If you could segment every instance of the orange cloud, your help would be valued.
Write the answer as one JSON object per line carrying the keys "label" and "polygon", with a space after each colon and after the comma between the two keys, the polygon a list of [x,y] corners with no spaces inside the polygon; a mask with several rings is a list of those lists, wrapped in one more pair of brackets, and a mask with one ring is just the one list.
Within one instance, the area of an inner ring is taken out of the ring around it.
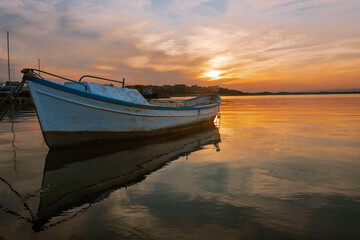
{"label": "orange cloud", "polygon": [[[245,91],[266,91],[341,88],[360,88],[358,65],[360,61],[360,27],[357,20],[360,6],[352,1],[345,0],[340,3],[334,0],[298,1],[289,2],[282,0],[249,0],[245,3],[231,0],[205,5],[203,1],[177,0],[169,1],[165,9],[148,0],[138,0],[127,3],[109,1],[101,4],[80,0],[73,4],[66,1],[49,2],[15,1],[5,0],[0,3],[0,34],[0,40],[5,41],[4,35],[8,29],[11,33],[12,77],[21,78],[20,71],[22,67],[37,67],[37,58],[41,59],[43,69],[75,78],[84,74],[94,74],[105,75],[111,78],[127,77],[130,82],[148,84],[178,84],[221,85]],[[6,64],[1,64],[0,79],[6,79]]]}

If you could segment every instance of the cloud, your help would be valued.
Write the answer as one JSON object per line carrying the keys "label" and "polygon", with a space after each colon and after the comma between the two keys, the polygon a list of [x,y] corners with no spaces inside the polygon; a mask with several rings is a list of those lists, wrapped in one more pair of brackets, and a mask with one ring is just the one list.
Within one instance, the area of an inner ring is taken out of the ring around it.
{"label": "cloud", "polygon": [[[304,75],[323,83],[334,73],[339,74],[339,69],[345,69],[353,74],[351,82],[359,73],[351,67],[359,63],[358,55],[359,51],[360,23],[359,14],[360,4],[347,0],[341,3],[333,0],[298,1],[260,0],[234,1],[185,0],[161,1],[140,0],[125,2],[112,0],[104,2],[79,0],[75,2],[62,0],[42,1],[2,0],[0,4],[0,40],[5,42],[5,34],[8,29],[11,35],[12,76],[20,79],[20,69],[24,67],[37,67],[37,58],[40,58],[43,68],[75,78],[86,73],[105,75],[115,78],[124,74],[134,82],[139,83],[156,82],[160,84],[179,83],[196,83],[200,85],[217,84],[236,87],[244,83],[259,84],[259,90],[265,81],[283,83],[288,80],[294,83],[300,80],[302,84],[311,84],[302,80]],[[6,65],[0,66],[0,79],[6,78]],[[215,78],[207,77],[213,71],[221,73]]]}

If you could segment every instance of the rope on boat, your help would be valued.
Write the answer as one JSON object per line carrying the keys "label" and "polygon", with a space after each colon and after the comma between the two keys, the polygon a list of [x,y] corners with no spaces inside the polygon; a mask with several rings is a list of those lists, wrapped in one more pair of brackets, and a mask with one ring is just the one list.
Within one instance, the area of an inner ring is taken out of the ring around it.
{"label": "rope on boat", "polygon": [[0,103],[0,108],[2,108],[2,105],[6,103],[9,99],[10,100],[10,104],[8,105],[3,113],[0,117],[0,121],[2,120],[9,110],[11,106],[12,106],[16,99],[19,95],[24,84],[25,84],[26,80],[24,79],[6,96]]}

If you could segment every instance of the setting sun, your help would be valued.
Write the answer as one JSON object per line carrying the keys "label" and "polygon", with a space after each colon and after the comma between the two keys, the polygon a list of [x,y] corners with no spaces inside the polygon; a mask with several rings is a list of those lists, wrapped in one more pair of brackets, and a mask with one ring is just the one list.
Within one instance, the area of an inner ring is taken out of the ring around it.
{"label": "setting sun", "polygon": [[210,71],[206,73],[205,76],[207,77],[216,78],[217,79],[222,72],[220,71]]}

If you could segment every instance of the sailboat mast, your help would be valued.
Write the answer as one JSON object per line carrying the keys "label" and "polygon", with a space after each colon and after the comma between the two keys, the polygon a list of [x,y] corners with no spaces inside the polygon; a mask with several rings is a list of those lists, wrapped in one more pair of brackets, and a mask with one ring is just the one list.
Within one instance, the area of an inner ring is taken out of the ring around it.
{"label": "sailboat mast", "polygon": [[39,75],[40,77],[40,58],[38,58],[38,65]]}
{"label": "sailboat mast", "polygon": [[9,31],[7,31],[7,45],[8,59],[8,80],[10,83],[10,60],[9,45]]}

